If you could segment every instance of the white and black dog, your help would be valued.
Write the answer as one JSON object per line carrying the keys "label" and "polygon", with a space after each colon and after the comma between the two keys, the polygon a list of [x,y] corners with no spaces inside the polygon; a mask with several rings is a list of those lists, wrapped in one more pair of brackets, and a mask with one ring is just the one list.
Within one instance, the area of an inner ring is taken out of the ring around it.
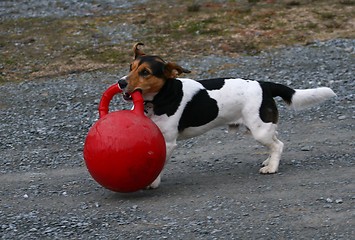
{"label": "white and black dog", "polygon": [[[324,87],[303,90],[293,89],[277,83],[247,80],[236,78],[228,78],[210,79],[197,81],[185,78],[177,78],[178,74],[191,72],[174,63],[168,62],[157,56],[146,55],[138,48],[143,43],[138,43],[133,46],[134,60],[130,66],[130,71],[128,75],[120,79],[118,83],[124,92],[125,99],[129,99],[131,93],[137,90],[141,91],[146,104],[146,114],[160,129],[165,139],[167,154],[167,159],[169,159],[179,140],[193,137],[204,133],[217,126],[226,125],[233,127],[243,124],[249,129],[253,137],[260,143],[269,148],[270,153],[268,158],[263,163],[260,173],[269,174],[277,172],[284,144],[277,138],[276,133],[278,117],[278,111],[273,97],[279,96],[292,108],[297,110],[320,103],[336,95],[330,88]],[[154,189],[160,185],[160,176],[149,186]]]}

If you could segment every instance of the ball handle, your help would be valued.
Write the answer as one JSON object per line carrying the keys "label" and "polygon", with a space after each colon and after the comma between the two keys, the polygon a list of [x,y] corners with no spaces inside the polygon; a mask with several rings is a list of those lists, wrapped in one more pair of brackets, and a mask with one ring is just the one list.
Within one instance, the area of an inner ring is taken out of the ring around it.
{"label": "ball handle", "polygon": [[[124,92],[121,89],[118,84],[114,84],[107,88],[106,90],[103,94],[100,101],[98,109],[99,113],[99,118],[103,117],[109,113],[109,105],[114,95]],[[131,94],[133,101],[134,107],[133,112],[140,115],[144,115],[144,101],[142,95],[139,91],[135,91]]]}

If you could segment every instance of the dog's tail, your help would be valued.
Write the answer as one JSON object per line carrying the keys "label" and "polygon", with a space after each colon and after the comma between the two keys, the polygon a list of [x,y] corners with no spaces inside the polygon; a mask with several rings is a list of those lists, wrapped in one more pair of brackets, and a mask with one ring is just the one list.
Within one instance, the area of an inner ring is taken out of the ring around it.
{"label": "dog's tail", "polygon": [[299,110],[316,105],[325,101],[337,95],[331,89],[327,87],[322,87],[310,89],[293,89],[281,84],[273,83],[269,83],[269,89],[273,97],[280,96],[289,106],[295,110]]}
{"label": "dog's tail", "polygon": [[295,92],[292,97],[290,107],[291,107],[296,110],[300,110],[309,107],[316,105],[336,96],[336,95],[333,91],[333,90],[327,87],[318,87],[320,88],[306,89],[295,89]]}

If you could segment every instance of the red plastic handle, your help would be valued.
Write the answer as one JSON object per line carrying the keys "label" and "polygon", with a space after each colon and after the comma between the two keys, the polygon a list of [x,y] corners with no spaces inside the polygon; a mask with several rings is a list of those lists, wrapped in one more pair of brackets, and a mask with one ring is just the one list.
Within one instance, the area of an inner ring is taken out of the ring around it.
{"label": "red plastic handle", "polygon": [[[99,111],[99,118],[101,118],[109,113],[109,105],[114,95],[124,92],[121,89],[118,84],[113,84],[104,92],[101,98],[98,109]],[[144,101],[142,96],[140,92],[136,91],[131,94],[133,101],[134,107],[133,111],[138,114],[144,115]]]}

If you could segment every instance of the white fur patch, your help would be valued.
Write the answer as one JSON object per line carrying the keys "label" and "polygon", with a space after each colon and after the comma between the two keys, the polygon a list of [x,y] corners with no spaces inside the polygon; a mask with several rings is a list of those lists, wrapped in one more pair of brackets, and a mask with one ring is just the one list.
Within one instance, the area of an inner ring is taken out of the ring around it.
{"label": "white fur patch", "polygon": [[318,87],[320,88],[308,89],[295,89],[295,93],[292,98],[290,107],[296,110],[300,110],[309,107],[316,105],[332,97],[336,96],[332,89],[325,87]]}

